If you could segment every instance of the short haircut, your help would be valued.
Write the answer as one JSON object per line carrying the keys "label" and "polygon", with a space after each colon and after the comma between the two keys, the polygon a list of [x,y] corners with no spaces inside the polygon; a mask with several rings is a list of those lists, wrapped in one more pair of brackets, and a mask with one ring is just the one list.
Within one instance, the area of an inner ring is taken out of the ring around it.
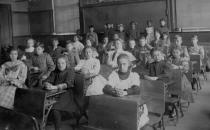
{"label": "short haircut", "polygon": [[131,63],[129,56],[126,54],[121,54],[117,57],[117,61],[118,63],[120,59],[126,59]]}
{"label": "short haircut", "polygon": [[144,39],[146,40],[146,37],[143,35],[142,34],[139,38],[139,40]]}
{"label": "short haircut", "polygon": [[55,37],[51,39],[54,40],[58,41],[58,39],[59,38]]}
{"label": "short haircut", "polygon": [[89,25],[89,29],[92,28],[94,28],[94,25]]}
{"label": "short haircut", "polygon": [[162,19],[161,17],[160,22],[162,21],[166,21],[165,22],[167,21],[163,18]]}
{"label": "short haircut", "polygon": [[136,26],[137,22],[133,21],[132,21],[131,20],[130,25],[135,24]]}
{"label": "short haircut", "polygon": [[37,42],[35,46],[36,48],[39,47],[43,48],[44,50],[44,44],[40,42]]}
{"label": "short haircut", "polygon": [[192,39],[193,38],[194,38],[198,39],[198,35],[193,35]]}
{"label": "short haircut", "polygon": [[150,52],[151,56],[153,57],[155,52],[160,52],[160,53],[162,52],[158,49],[154,49],[154,47]]}

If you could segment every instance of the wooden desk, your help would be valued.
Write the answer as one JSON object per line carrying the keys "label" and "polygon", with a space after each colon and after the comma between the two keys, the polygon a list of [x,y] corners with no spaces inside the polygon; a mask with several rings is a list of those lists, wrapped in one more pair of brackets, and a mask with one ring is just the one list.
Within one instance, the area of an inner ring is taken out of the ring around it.
{"label": "wooden desk", "polygon": [[138,95],[127,96],[121,97],[114,97],[107,95],[101,95],[99,96],[94,96],[90,97],[90,102],[88,110],[89,124],[89,126],[97,129],[108,130],[137,130],[138,124],[138,120],[141,115],[141,113],[139,109],[139,105],[140,106],[151,100],[152,99],[148,96],[142,97]]}
{"label": "wooden desk", "polygon": [[18,88],[16,91],[14,105],[14,111],[25,114],[26,115],[32,118],[36,125],[36,129],[46,130],[45,129],[45,128],[47,121],[48,116],[54,104],[58,101],[57,98],[60,95],[66,92],[65,90],[49,91],[33,89],[22,89]]}

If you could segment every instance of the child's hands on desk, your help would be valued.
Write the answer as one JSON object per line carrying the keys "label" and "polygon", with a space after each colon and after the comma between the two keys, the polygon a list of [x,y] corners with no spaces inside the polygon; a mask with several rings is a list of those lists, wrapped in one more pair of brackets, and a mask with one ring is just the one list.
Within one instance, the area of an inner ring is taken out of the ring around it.
{"label": "child's hands on desk", "polygon": [[158,80],[158,77],[154,77],[145,75],[145,77],[144,75],[145,79],[150,80],[154,80],[152,81]]}
{"label": "child's hands on desk", "polygon": [[58,87],[51,84],[47,82],[44,84],[46,90],[54,90],[58,89]]}
{"label": "child's hands on desk", "polygon": [[123,89],[115,88],[115,93],[117,97],[127,96],[125,95],[127,95],[127,91],[121,90]]}

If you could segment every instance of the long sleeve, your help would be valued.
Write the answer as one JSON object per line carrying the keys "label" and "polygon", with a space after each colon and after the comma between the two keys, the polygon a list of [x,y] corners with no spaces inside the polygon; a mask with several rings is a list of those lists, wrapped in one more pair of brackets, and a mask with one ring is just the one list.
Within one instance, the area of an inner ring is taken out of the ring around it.
{"label": "long sleeve", "polygon": [[71,88],[75,86],[74,85],[75,73],[73,69],[68,69],[67,76],[66,74],[65,79],[64,83],[68,84],[67,85],[67,88]]}
{"label": "long sleeve", "polygon": [[51,72],[55,70],[55,65],[50,55],[49,54],[45,55],[47,56],[46,59],[47,67],[48,69],[46,73],[48,75],[50,75]]}
{"label": "long sleeve", "polygon": [[201,59],[204,59],[205,54],[203,46],[201,46],[199,50],[199,52]]}
{"label": "long sleeve", "polygon": [[53,73],[50,73],[49,77],[43,82],[47,82],[53,84],[55,80],[55,72],[51,72]]}
{"label": "long sleeve", "polygon": [[96,32],[95,34],[95,38],[96,46],[98,46],[98,36]]}
{"label": "long sleeve", "polygon": [[136,85],[133,85],[132,87],[127,90],[128,95],[136,95],[140,94],[140,87]]}
{"label": "long sleeve", "polygon": [[186,61],[189,61],[190,59],[189,53],[188,52],[187,47],[184,47],[184,57]]}
{"label": "long sleeve", "polygon": [[24,84],[27,77],[27,67],[23,62],[20,66],[20,70],[17,78],[20,82],[22,84]]}
{"label": "long sleeve", "polygon": [[103,89],[103,91],[105,94],[115,96],[116,95],[115,90],[112,86],[108,85],[106,85]]}

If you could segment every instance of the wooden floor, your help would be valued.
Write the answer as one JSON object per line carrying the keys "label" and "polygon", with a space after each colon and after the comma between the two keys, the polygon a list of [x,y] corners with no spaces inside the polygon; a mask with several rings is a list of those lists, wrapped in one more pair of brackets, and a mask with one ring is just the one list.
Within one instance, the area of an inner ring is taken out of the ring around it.
{"label": "wooden floor", "polygon": [[208,74],[208,81],[203,81],[203,78],[201,77],[202,90],[197,94],[199,95],[195,95],[195,103],[191,104],[189,109],[185,114],[185,116],[181,119],[180,120],[176,127],[174,126],[168,126],[167,125],[166,130],[210,130],[210,74]]}

